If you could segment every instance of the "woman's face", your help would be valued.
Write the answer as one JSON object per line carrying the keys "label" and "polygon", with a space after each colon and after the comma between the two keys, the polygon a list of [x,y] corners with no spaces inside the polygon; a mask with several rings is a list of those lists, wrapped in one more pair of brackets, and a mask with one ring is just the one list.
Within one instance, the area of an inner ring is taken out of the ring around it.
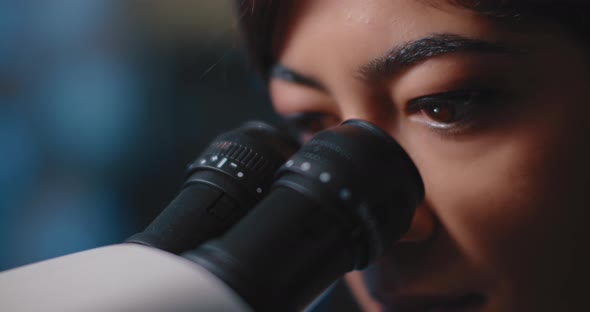
{"label": "woman's face", "polygon": [[[297,1],[277,36],[276,55],[280,65],[269,83],[276,111],[286,116],[308,113],[314,124],[328,124],[351,118],[361,118],[377,124],[387,131],[402,145],[418,167],[425,185],[426,197],[415,221],[411,239],[397,243],[371,270],[371,294],[385,306],[400,311],[566,311],[584,306],[589,263],[588,240],[590,234],[585,211],[589,206],[590,148],[590,73],[585,50],[555,27],[529,24],[525,27],[488,19],[469,10],[442,2],[409,0],[312,0]],[[418,225],[431,220],[436,227]]]}

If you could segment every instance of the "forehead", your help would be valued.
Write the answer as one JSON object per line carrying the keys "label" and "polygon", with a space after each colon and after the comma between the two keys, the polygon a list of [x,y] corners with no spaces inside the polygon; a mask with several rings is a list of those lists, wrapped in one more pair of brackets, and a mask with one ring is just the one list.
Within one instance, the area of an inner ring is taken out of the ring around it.
{"label": "forehead", "polygon": [[[436,33],[453,33],[471,37],[492,39],[494,32],[491,22],[471,11],[464,8],[452,5],[445,1],[395,0],[305,0],[295,2],[289,12],[288,17],[282,25],[280,34],[275,38],[274,55],[281,62],[298,68],[304,71],[317,69],[317,64],[312,64],[311,60],[322,59],[328,67],[331,60],[349,64],[367,61],[401,43]],[[331,54],[338,58],[325,58]]]}

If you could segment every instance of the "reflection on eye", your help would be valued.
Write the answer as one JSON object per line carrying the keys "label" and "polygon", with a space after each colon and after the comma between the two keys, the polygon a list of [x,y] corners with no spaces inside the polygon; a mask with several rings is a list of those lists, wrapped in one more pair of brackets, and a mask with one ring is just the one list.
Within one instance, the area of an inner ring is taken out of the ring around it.
{"label": "reflection on eye", "polygon": [[431,107],[425,108],[422,109],[425,114],[432,119],[439,122],[444,123],[452,123],[455,119],[455,111],[454,107],[446,105],[439,105]]}
{"label": "reflection on eye", "polygon": [[308,141],[313,135],[322,130],[338,125],[341,121],[337,117],[326,113],[318,112],[304,112],[290,115],[283,117],[286,124],[289,128],[296,132],[302,142]]}
{"label": "reflection on eye", "polygon": [[463,126],[475,120],[485,109],[489,109],[493,100],[497,97],[498,92],[494,90],[485,89],[483,90],[465,90],[434,94],[414,99],[409,102],[407,110],[410,114],[422,112],[430,121],[429,125],[436,128],[449,128],[457,126]]}

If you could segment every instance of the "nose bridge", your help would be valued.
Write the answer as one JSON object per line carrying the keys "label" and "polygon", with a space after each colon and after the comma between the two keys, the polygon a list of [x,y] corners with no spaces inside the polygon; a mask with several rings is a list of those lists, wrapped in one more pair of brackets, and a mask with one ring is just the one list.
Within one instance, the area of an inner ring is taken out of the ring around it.
{"label": "nose bridge", "polygon": [[342,120],[355,119],[360,119],[368,121],[374,123],[374,118],[371,113],[368,109],[364,107],[362,102],[355,105],[346,103],[339,105],[339,113]]}
{"label": "nose bridge", "polygon": [[389,99],[389,97],[381,96],[362,90],[350,90],[349,96],[337,101],[339,117],[343,120],[352,119],[361,119],[372,123],[380,127],[390,133],[395,139],[395,134],[391,130],[396,128],[394,124],[395,124],[398,113],[394,104]]}

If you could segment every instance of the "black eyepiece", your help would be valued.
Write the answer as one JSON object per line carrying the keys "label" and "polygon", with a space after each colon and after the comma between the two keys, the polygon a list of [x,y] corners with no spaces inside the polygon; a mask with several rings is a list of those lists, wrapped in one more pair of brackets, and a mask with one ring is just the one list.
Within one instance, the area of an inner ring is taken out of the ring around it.
{"label": "black eyepiece", "polygon": [[182,254],[187,258],[202,265],[232,288],[257,311],[299,311],[334,281],[348,271],[364,268],[409,229],[415,207],[423,200],[424,188],[418,171],[406,153],[388,134],[370,123],[359,120],[351,120],[317,134],[308,142],[279,169],[270,193],[246,216],[222,237],[204,244],[197,249]]}
{"label": "black eyepiece", "polygon": [[219,236],[241,218],[263,197],[268,193],[276,171],[299,147],[298,143],[285,132],[274,126],[258,121],[250,121],[231,131],[222,134],[215,138],[206,150],[192,163],[188,166],[187,179],[180,193],[143,232],[131,236],[127,241],[151,246],[174,253],[178,253],[195,248],[205,241]]}
{"label": "black eyepiece", "polygon": [[278,171],[278,178],[274,185],[289,187],[310,197],[325,207],[333,207],[361,222],[359,238],[366,239],[365,243],[359,241],[358,247],[363,246],[356,256],[355,268],[362,268],[382,253],[386,245],[397,239],[408,230],[416,207],[424,198],[424,187],[418,171],[410,158],[398,143],[387,133],[368,122],[356,119],[344,121],[340,126],[317,134],[284,164]]}

